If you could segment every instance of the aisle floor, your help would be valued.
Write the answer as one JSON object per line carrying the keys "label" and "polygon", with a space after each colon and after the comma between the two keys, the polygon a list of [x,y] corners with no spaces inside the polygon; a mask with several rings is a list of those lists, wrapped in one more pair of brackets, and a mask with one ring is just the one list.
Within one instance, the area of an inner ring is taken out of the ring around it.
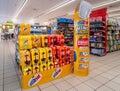
{"label": "aisle floor", "polygon": [[19,77],[18,67],[14,59],[15,57],[15,47],[13,41],[14,40],[6,41],[1,40],[0,43],[0,80],[0,91],[120,91],[120,51],[109,53],[105,56],[102,57],[91,55],[90,69],[90,73],[89,76],[85,77],[79,77],[72,74],[69,75],[58,80],[53,81],[37,87],[31,88],[33,89],[23,90],[21,88],[20,81],[18,75]]}

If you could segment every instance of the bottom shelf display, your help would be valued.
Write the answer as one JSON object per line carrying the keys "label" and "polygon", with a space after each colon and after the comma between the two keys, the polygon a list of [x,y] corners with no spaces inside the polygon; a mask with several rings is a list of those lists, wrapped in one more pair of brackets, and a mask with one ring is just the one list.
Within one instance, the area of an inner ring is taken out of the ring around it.
{"label": "bottom shelf display", "polygon": [[41,72],[36,73],[28,75],[23,75],[20,77],[23,90],[24,89],[26,89],[41,85],[42,84],[55,80],[63,77],[68,75],[72,73],[73,69],[73,63],[70,63],[70,64],[62,66],[62,67],[55,68]]}
{"label": "bottom shelf display", "polygon": [[100,56],[104,55],[104,49],[99,49],[91,48],[91,54],[93,54],[100,55]]}

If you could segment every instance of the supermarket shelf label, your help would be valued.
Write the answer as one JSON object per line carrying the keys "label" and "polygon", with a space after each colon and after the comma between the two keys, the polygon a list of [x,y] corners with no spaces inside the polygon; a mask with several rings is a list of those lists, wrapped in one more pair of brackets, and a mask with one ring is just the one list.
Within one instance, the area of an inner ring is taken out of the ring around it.
{"label": "supermarket shelf label", "polygon": [[86,69],[90,66],[87,64],[79,64],[79,69],[83,70],[81,69]]}
{"label": "supermarket shelf label", "polygon": [[42,78],[42,75],[41,74],[37,74],[33,76],[32,77],[29,81],[28,84],[29,86],[33,86],[37,84]]}
{"label": "supermarket shelf label", "polygon": [[57,68],[57,70],[56,68],[52,75],[52,78],[56,78],[62,73],[62,69],[61,68]]}
{"label": "supermarket shelf label", "polygon": [[78,47],[88,47],[89,45],[88,41],[89,43],[88,38],[81,38],[83,39],[78,39],[77,44]]}

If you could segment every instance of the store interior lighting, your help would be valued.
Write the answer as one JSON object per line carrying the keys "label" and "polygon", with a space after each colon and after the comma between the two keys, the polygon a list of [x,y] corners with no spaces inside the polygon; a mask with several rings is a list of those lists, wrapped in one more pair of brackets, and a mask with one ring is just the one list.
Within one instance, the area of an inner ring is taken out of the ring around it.
{"label": "store interior lighting", "polygon": [[75,1],[76,0],[65,0],[65,1],[55,6],[54,6],[50,9],[35,17],[35,18],[39,17],[43,15],[46,15],[50,13],[63,7]]}
{"label": "store interior lighting", "polygon": [[120,6],[119,8],[110,10],[108,10],[108,14],[109,13],[117,11],[120,11]]}
{"label": "store interior lighting", "polygon": [[110,1],[106,3],[102,3],[93,7],[93,9],[99,8],[103,6],[105,6],[119,2],[120,2],[120,0],[112,0],[114,1]]}
{"label": "store interior lighting", "polygon": [[23,9],[29,0],[25,0],[21,7],[16,14],[14,18],[17,18],[20,13]]}

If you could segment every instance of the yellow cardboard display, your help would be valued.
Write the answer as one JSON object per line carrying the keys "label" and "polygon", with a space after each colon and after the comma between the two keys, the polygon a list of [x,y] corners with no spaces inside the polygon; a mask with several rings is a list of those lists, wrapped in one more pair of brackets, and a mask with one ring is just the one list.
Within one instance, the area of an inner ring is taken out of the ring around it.
{"label": "yellow cardboard display", "polygon": [[73,64],[72,63],[58,68],[55,68],[48,70],[36,73],[29,75],[25,75],[27,76],[23,75],[21,76],[21,80],[22,88],[25,89],[31,88],[37,86],[38,86],[45,83],[58,79],[72,73]]}
{"label": "yellow cardboard display", "polygon": [[80,17],[79,16],[79,4],[74,14],[74,24],[75,22],[74,26],[75,24],[74,31],[74,50],[76,53],[76,61],[74,63],[74,74],[80,76],[87,76],[89,73],[89,62],[90,58],[89,49],[89,24],[88,26],[89,19],[87,18],[88,19],[84,19]]}

